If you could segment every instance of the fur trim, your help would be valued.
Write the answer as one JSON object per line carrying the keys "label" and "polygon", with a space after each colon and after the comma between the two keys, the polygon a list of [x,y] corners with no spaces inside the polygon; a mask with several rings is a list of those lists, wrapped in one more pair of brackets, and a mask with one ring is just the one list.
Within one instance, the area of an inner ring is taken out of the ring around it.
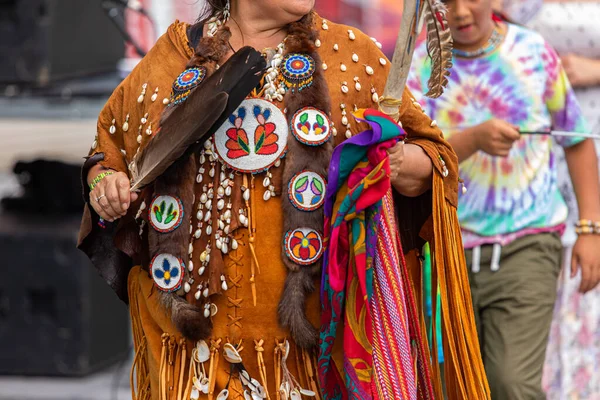
{"label": "fur trim", "polygon": [[[310,228],[322,233],[323,229],[323,208],[310,212],[301,211],[294,207],[288,199],[288,183],[294,175],[304,170],[313,171],[326,177],[333,148],[333,139],[318,147],[304,145],[292,137],[288,142],[288,150],[283,171],[282,206],[284,216],[283,223],[284,232],[301,227]],[[317,332],[305,316],[305,301],[308,294],[314,290],[313,280],[321,268],[321,260],[311,266],[299,266],[290,260],[282,247],[282,260],[289,270],[284,290],[278,309],[280,323],[289,329],[296,344],[305,349],[316,346],[318,337]],[[284,99],[287,109],[288,125],[298,110],[308,106],[314,107],[330,115],[331,107],[328,87],[321,67],[322,63],[315,46],[317,34],[313,27],[312,13],[290,27],[286,47],[286,53],[305,53],[312,57],[316,66],[311,86],[295,93],[288,91]]]}
{"label": "fur trim", "polygon": [[296,344],[302,348],[307,349],[312,348],[318,343],[318,331],[308,320],[305,315],[306,301],[307,296],[315,290],[312,274],[307,270],[302,270],[297,272],[289,272],[286,281],[285,285],[278,308],[279,321],[282,326],[288,327],[293,338]]}
{"label": "fur trim", "polygon": [[[151,258],[160,253],[169,253],[188,261],[188,249],[190,242],[190,226],[194,213],[194,185],[197,167],[196,156],[192,155],[188,158],[177,162],[155,181],[154,188],[155,194],[177,196],[182,201],[185,215],[181,225],[174,231],[167,234],[160,233],[149,228],[148,237]],[[212,330],[212,321],[204,316],[204,311],[194,303],[181,298],[184,294],[181,289],[178,293],[159,293],[161,303],[170,314],[174,326],[187,338],[194,341],[208,338]],[[219,62],[230,49],[228,43],[231,36],[230,30],[224,26],[214,37],[204,37],[199,41],[194,55],[185,68],[195,67],[202,65],[207,69],[207,77],[213,74]],[[178,107],[166,107],[162,116],[163,119]],[[187,281],[187,270],[183,281]]]}
{"label": "fur trim", "polygon": [[191,340],[195,341],[208,339],[211,334],[213,325],[211,319],[203,316],[203,309],[186,301],[175,293],[165,293],[161,292],[160,301],[163,306],[166,310],[170,310],[171,314],[171,320],[176,329],[185,337]]}
{"label": "fur trim", "polygon": [[227,27],[222,27],[214,37],[202,37],[199,41],[194,54],[187,65],[187,68],[203,65],[208,68],[208,64],[216,65],[230,50],[229,44],[228,44],[231,37],[231,30]]}
{"label": "fur trim", "polygon": [[[167,234],[157,232],[149,226],[148,231],[148,239],[151,258],[160,253],[169,253],[184,260],[188,260],[188,248],[190,241],[189,231],[190,227],[190,214],[193,209],[194,191],[194,186],[189,184],[195,180],[196,163],[195,156],[180,160],[174,164],[160,177],[154,183],[155,194],[176,196],[182,201],[184,212],[184,217],[180,226],[175,230]],[[187,337],[191,339],[200,336],[210,335],[211,325],[210,320],[203,317],[203,310],[195,305],[191,304],[180,298],[178,293],[168,293],[159,291],[158,295],[161,302],[171,314],[172,323]],[[188,271],[183,270],[186,276]]]}

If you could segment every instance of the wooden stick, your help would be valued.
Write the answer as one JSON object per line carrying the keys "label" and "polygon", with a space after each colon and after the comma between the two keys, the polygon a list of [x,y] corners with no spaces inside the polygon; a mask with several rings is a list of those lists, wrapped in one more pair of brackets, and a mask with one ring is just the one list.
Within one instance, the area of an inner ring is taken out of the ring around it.
{"label": "wooden stick", "polygon": [[396,120],[398,120],[402,96],[405,88],[411,64],[416,43],[416,31],[418,26],[420,14],[423,7],[423,1],[419,0],[405,0],[404,3],[400,31],[397,39],[391,67],[383,94],[379,102],[379,110]]}

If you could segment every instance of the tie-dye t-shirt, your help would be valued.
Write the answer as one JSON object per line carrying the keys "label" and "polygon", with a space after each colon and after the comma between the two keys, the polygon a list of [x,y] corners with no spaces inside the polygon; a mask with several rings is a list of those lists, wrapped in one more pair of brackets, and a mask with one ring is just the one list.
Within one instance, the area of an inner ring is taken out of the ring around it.
{"label": "tie-dye t-shirt", "polygon": [[[446,91],[439,99],[427,99],[421,94],[426,91],[431,69],[430,61],[424,43],[415,52],[409,86],[430,117],[436,120],[446,137],[494,118],[504,120],[525,131],[556,130],[586,132],[586,124],[558,56],[539,34],[515,25],[508,25],[508,30],[504,41],[494,53],[475,59],[454,58],[454,64]],[[499,243],[503,245],[523,235],[542,231],[561,230],[567,217],[567,207],[558,189],[557,176],[553,146],[557,144],[567,147],[580,142],[581,138],[553,138],[547,135],[522,135],[506,158],[490,156],[482,151],[477,152],[459,165],[460,175],[468,191],[460,195],[458,212],[462,227],[465,247],[469,248],[486,243]]]}

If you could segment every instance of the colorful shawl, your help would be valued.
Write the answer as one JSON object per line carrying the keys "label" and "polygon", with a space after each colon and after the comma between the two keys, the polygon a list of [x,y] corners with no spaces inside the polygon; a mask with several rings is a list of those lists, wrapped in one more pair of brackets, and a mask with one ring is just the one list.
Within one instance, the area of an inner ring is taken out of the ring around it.
{"label": "colorful shawl", "polygon": [[[321,293],[322,307],[319,358],[319,375],[324,399],[388,399],[392,400],[415,399],[434,399],[426,347],[421,337],[419,319],[399,237],[392,197],[387,150],[406,136],[401,127],[382,113],[370,109],[357,112],[357,118],[368,123],[371,127],[341,144],[334,151],[330,165],[325,210],[325,232],[326,250],[323,262],[323,273]],[[331,354],[341,350],[343,354],[343,365],[336,365]]]}

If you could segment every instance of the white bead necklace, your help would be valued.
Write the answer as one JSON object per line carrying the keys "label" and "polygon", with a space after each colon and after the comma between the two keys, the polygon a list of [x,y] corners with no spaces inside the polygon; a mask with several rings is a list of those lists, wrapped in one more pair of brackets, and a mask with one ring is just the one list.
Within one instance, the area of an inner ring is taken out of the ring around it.
{"label": "white bead necklace", "polygon": [[[265,74],[264,99],[271,101],[282,101],[287,89],[280,77],[280,69],[283,58],[285,38],[277,47],[274,55],[269,59],[267,59],[269,66]],[[229,19],[230,15],[228,7],[223,12],[221,16],[215,16],[209,19],[207,23],[207,34],[210,38],[215,36],[220,27],[224,26]]]}

